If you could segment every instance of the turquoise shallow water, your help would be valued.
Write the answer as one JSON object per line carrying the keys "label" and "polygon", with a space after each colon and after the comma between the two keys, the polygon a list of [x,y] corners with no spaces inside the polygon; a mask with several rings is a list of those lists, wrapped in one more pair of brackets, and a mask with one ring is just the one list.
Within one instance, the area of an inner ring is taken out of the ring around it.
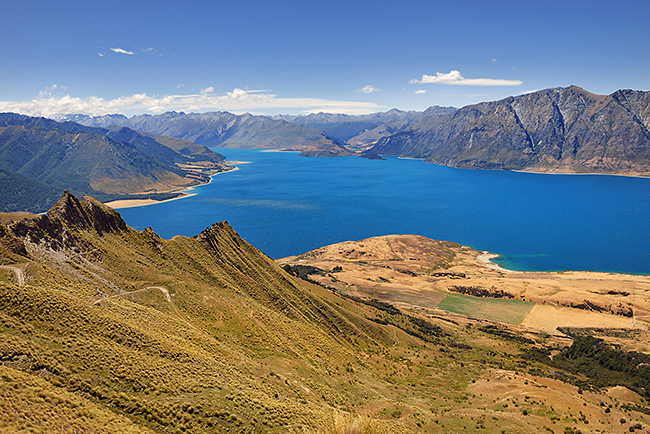
{"label": "turquoise shallow water", "polygon": [[327,244],[385,234],[418,234],[432,238],[452,241],[503,255],[497,262],[508,268],[524,270],[590,270],[649,274],[650,270],[650,179],[587,175],[552,175],[456,169],[406,159],[390,158],[386,161],[372,161],[354,157],[336,158],[303,158],[294,153],[264,152],[256,150],[216,149],[230,160],[252,162],[239,165],[240,170],[216,175],[211,184],[195,188],[196,196],[154,205],[120,210],[127,223],[138,230],[150,226],[165,239],[175,235],[195,235],[215,222],[226,220],[249,242],[273,258],[299,254]]}

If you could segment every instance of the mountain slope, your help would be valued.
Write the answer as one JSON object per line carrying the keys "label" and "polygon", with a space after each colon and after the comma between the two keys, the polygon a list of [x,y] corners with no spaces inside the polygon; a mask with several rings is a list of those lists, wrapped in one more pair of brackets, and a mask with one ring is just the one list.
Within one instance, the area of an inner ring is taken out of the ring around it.
{"label": "mountain slope", "polygon": [[379,141],[372,151],[379,154],[415,157],[439,164],[463,168],[525,170],[542,172],[650,175],[650,133],[648,126],[650,99],[648,92],[621,90],[606,96],[592,94],[576,86],[549,89],[493,102],[487,102],[465,107],[447,115],[422,118],[419,122],[403,131]]}
{"label": "mountain slope", "polygon": [[[109,130],[84,126],[70,122],[62,124],[48,119],[30,117],[7,113],[0,115],[0,168],[17,173],[40,183],[48,185],[58,190],[67,189],[77,192],[91,193],[105,199],[115,195],[125,195],[143,192],[165,192],[205,182],[209,179],[201,170],[188,170],[181,165],[188,163],[198,165],[207,170],[219,171],[224,169],[223,156],[198,145],[178,143],[178,139],[164,139],[150,135],[146,136],[125,128]],[[36,211],[42,211],[47,208],[33,209],[34,204],[24,199],[16,205]],[[2,206],[7,208],[7,200],[15,206],[17,201],[3,195]],[[181,148],[184,154],[169,147],[165,143]],[[30,187],[26,183],[25,192]]]}
{"label": "mountain slope", "polygon": [[339,156],[352,154],[342,144],[328,136],[322,131],[263,116],[254,116],[249,114],[237,115],[225,112],[199,113],[186,113],[169,112],[159,115],[142,115],[129,118],[117,115],[94,117],[79,115],[67,117],[85,125],[105,127],[113,125],[123,126],[136,130],[184,139],[209,147],[256,148],[275,148],[300,150],[302,155],[317,156]]}
{"label": "mountain slope", "polygon": [[2,190],[2,200],[0,200],[0,212],[13,212],[20,210],[31,212],[40,212],[44,209],[46,209],[58,200],[59,196],[59,191],[55,188],[18,173],[6,170],[0,168],[0,187]]}
{"label": "mountain slope", "polygon": [[[618,408],[619,402],[581,382],[585,394],[578,395],[576,386],[557,380],[580,381],[580,377],[562,373],[529,356],[534,349],[531,338],[551,347],[559,342],[549,336],[443,314],[430,315],[371,299],[353,298],[294,277],[242,240],[226,222],[214,225],[193,238],[177,237],[164,241],[149,229],[137,232],[127,226],[116,211],[88,197],[78,200],[67,192],[47,214],[0,226],[0,431],[31,432],[73,431],[117,433],[248,432],[270,433],[353,432],[353,426],[366,425],[374,432],[462,432],[476,428],[486,433],[515,432],[543,433],[548,426],[575,428],[578,423],[570,408],[578,408],[594,427],[611,431],[623,415],[632,425],[646,416],[636,408]],[[439,242],[432,252],[451,262],[460,245]],[[642,393],[647,384],[637,375],[632,378]],[[371,252],[346,253],[352,260]],[[617,406],[606,412],[609,403]]]}

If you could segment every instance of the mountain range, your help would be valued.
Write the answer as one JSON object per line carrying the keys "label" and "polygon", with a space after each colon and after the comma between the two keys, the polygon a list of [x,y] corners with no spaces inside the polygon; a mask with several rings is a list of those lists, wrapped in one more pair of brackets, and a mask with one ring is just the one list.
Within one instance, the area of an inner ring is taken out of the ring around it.
{"label": "mountain range", "polygon": [[[169,113],[128,117],[121,115],[98,116],[71,115],[57,121],[8,113],[0,115],[0,180],[6,191],[14,191],[18,196],[2,195],[0,210],[44,211],[43,204],[50,206],[61,189],[93,195],[103,200],[136,193],[163,193],[206,181],[210,171],[224,170],[223,157],[206,147],[275,148],[300,151],[302,156],[344,156],[359,155],[371,158],[387,155],[420,158],[432,163],[461,168],[511,170],[552,173],[588,173],[650,176],[650,92],[621,90],[609,95],[595,95],[576,86],[543,90],[500,100],[467,106],[460,109],[433,106],[422,112],[393,110],[361,116],[322,113],[298,116],[259,116],[224,113]],[[32,196],[26,191],[36,191],[32,204],[15,198]]]}
{"label": "mountain range", "polygon": [[130,118],[120,115],[112,115],[93,117],[82,115],[68,116],[62,119],[73,121],[85,125],[98,127],[121,126],[140,131],[179,138],[209,147],[279,149],[300,151],[302,156],[336,156],[353,155],[339,141],[329,136],[323,131],[264,116],[254,116],[249,114],[237,115],[225,112],[197,113],[186,113],[168,112],[157,116],[146,115],[134,116]]}
{"label": "mountain range", "polygon": [[[0,203],[0,211],[11,211],[17,210],[39,212],[46,210],[56,202],[54,191],[65,189],[81,193],[94,194],[103,200],[143,193],[149,194],[164,193],[209,181],[208,173],[226,170],[223,156],[202,146],[179,139],[166,138],[147,133],[143,134],[123,127],[93,128],[70,122],[61,123],[48,119],[6,113],[0,115],[0,186],[5,193],[13,190],[16,194],[3,194]],[[33,198],[31,192],[38,192]]]}
{"label": "mountain range", "polygon": [[620,90],[610,95],[596,95],[576,86],[566,88],[553,88],[496,101],[467,106],[451,113],[439,116],[426,116],[398,133],[381,139],[369,152],[420,158],[433,163],[454,167],[480,169],[522,170],[538,172],[618,174],[650,176],[650,92]]}
{"label": "mountain range", "polygon": [[480,103],[460,108],[433,106],[422,112],[396,110],[359,116],[325,113],[294,116],[286,115],[271,117],[222,113],[187,114],[172,112],[154,116],[144,115],[129,118],[119,115],[92,117],[78,115],[65,117],[86,125],[99,126],[121,125],[137,130],[187,139],[207,146],[300,149],[303,155],[318,156],[340,156],[361,153],[368,156],[393,155],[424,159],[429,162],[460,168],[515,170],[551,173],[591,173],[650,176],[650,92],[626,90],[620,90],[610,95],[596,95],[576,86],[537,91],[496,101]]}
{"label": "mountain range", "polygon": [[356,115],[321,113],[295,116],[281,115],[276,117],[290,122],[309,127],[323,130],[329,135],[343,141],[349,149],[357,151],[365,151],[377,142],[380,138],[389,136],[400,131],[424,117],[452,113],[457,109],[450,107],[432,106],[423,112],[413,111],[403,111],[396,109],[392,109],[386,112],[382,112],[365,115]]}

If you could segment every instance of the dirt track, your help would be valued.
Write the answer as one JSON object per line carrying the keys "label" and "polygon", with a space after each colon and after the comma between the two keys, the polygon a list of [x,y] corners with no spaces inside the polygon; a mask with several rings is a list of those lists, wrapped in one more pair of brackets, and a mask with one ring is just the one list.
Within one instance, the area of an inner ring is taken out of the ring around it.
{"label": "dirt track", "polygon": [[16,281],[19,286],[23,286],[25,283],[25,275],[24,271],[20,268],[16,266],[8,265],[2,265],[0,268],[10,270],[14,272],[16,279]]}

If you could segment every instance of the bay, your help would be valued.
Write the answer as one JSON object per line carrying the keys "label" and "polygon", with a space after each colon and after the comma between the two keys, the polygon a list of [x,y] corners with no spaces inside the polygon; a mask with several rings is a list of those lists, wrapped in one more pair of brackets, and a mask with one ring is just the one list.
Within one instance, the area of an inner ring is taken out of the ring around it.
{"label": "bay", "polygon": [[456,242],[500,254],[496,262],[510,269],[547,271],[568,270],[610,271],[643,274],[650,274],[650,179],[599,175],[554,175],[457,169],[406,159],[389,157],[384,162],[353,157],[325,158],[305,158],[293,153],[238,149],[216,149],[230,160],[251,162],[238,165],[239,170],[215,175],[210,184],[195,188],[193,197],[152,205],[119,210],[128,224],[138,230],[149,226],[164,238],[180,235],[193,236],[217,221],[227,220],[244,239],[271,257],[276,258],[299,254],[327,244],[388,234],[414,234]]}

